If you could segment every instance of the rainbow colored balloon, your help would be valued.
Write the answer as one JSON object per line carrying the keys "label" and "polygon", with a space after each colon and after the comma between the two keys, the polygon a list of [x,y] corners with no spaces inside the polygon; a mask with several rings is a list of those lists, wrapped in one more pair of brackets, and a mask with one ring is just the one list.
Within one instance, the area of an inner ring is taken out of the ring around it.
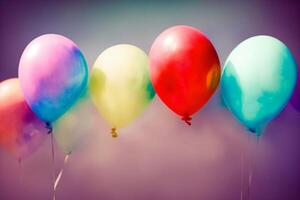
{"label": "rainbow colored balloon", "polygon": [[12,79],[9,79],[0,83],[0,146],[9,152],[13,155],[20,160],[30,155],[39,148],[45,140],[48,134],[48,129],[46,129],[44,122],[37,118],[35,114],[31,111],[26,102],[23,95],[20,85],[19,81],[16,77]]}
{"label": "rainbow colored balloon", "polygon": [[86,62],[83,55],[77,45],[69,39],[63,36],[54,34],[47,34],[39,37],[30,42],[24,51],[21,57],[19,67],[19,77],[26,101],[39,118],[46,122],[50,123],[56,120],[62,115],[73,105],[83,92],[87,85],[88,75],[88,70]]}
{"label": "rainbow colored balloon", "polygon": [[297,74],[297,67],[291,52],[287,46],[277,39],[269,36],[262,35],[249,38],[238,45],[230,54],[225,63],[221,79],[221,85],[222,95],[226,105],[238,120],[247,127],[250,131],[255,133],[259,136],[262,132],[263,127],[276,116],[281,112],[288,102],[295,86]]}
{"label": "rainbow colored balloon", "polygon": [[117,137],[116,129],[125,126],[134,120],[144,110],[154,97],[155,93],[150,80],[148,65],[148,57],[142,50],[137,47],[126,44],[113,46],[107,49],[97,58],[92,70],[90,84],[90,90],[92,99],[98,110],[109,123],[112,127],[112,136]]}

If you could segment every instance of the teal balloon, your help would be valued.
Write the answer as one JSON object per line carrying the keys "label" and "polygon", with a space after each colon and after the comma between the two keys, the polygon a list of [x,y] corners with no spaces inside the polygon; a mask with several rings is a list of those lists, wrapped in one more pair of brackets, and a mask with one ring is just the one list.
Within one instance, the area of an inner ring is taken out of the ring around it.
{"label": "teal balloon", "polygon": [[222,74],[221,81],[221,91],[224,102],[228,108],[238,120],[252,132],[257,134],[258,136],[262,133],[263,127],[281,112],[288,102],[291,96],[296,83],[297,75],[297,67],[291,52],[287,46],[276,38],[269,36],[262,35],[252,37],[239,44],[230,54],[225,63]]}

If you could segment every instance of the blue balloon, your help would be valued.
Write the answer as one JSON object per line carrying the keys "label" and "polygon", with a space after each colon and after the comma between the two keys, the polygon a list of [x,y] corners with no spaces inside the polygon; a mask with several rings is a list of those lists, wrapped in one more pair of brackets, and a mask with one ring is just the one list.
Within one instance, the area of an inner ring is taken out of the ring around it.
{"label": "blue balloon", "polygon": [[297,75],[297,66],[289,48],[283,43],[277,39],[270,36],[261,35],[252,37],[239,44],[230,54],[225,63],[221,79],[221,89],[223,100],[228,108],[238,120],[252,132],[259,136],[262,132],[263,127],[276,116],[281,112],[288,102],[291,96],[296,83]]}

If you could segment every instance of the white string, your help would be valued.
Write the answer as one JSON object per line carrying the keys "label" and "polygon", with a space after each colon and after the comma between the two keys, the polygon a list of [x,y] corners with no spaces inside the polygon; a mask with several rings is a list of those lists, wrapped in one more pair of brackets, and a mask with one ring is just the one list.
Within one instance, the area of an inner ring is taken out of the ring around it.
{"label": "white string", "polygon": [[241,154],[241,178],[240,193],[240,200],[243,200],[244,196],[244,158],[245,150],[243,147],[243,150]]}
{"label": "white string", "polygon": [[53,196],[53,200],[57,199],[56,198],[55,189],[54,190],[55,180],[55,156],[54,145],[54,141],[53,134],[51,131],[50,135],[51,133],[51,145],[52,161],[52,175],[53,189],[52,194]]}
{"label": "white string", "polygon": [[53,190],[54,188],[54,193],[56,192],[58,184],[59,184],[64,171],[65,166],[67,163],[69,159],[69,154],[67,154],[64,159],[64,163],[62,168],[61,169],[54,183],[54,187]]}
{"label": "white string", "polygon": [[[256,135],[256,142],[254,150],[253,157],[252,157],[250,152],[249,157],[249,166],[248,175],[249,173],[248,178],[248,196],[247,194],[248,198],[246,199],[250,200],[251,198],[251,187],[252,185],[254,172],[256,164],[257,156],[257,151],[259,143],[259,137],[260,136]],[[251,144],[250,141],[250,136],[248,137],[249,141],[248,139],[249,144]]]}

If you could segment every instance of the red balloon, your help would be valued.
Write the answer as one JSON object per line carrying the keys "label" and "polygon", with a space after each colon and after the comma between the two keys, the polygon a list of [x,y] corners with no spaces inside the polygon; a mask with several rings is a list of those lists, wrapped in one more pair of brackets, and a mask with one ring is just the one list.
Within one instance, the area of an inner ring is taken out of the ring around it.
{"label": "red balloon", "polygon": [[0,83],[0,143],[1,147],[8,151],[20,160],[34,152],[42,143],[46,138],[48,134],[48,130],[45,126],[45,123],[37,118],[26,103],[20,86],[19,80],[16,78],[12,79],[9,79]]}
{"label": "red balloon", "polygon": [[182,117],[182,119],[190,125],[191,115],[198,111],[209,99],[215,91],[218,85],[220,77],[220,62],[215,48],[206,36],[198,30],[189,26],[174,26],[164,31],[157,37],[152,46],[150,52],[150,72],[152,83],[157,94],[166,105],[173,111]]}

